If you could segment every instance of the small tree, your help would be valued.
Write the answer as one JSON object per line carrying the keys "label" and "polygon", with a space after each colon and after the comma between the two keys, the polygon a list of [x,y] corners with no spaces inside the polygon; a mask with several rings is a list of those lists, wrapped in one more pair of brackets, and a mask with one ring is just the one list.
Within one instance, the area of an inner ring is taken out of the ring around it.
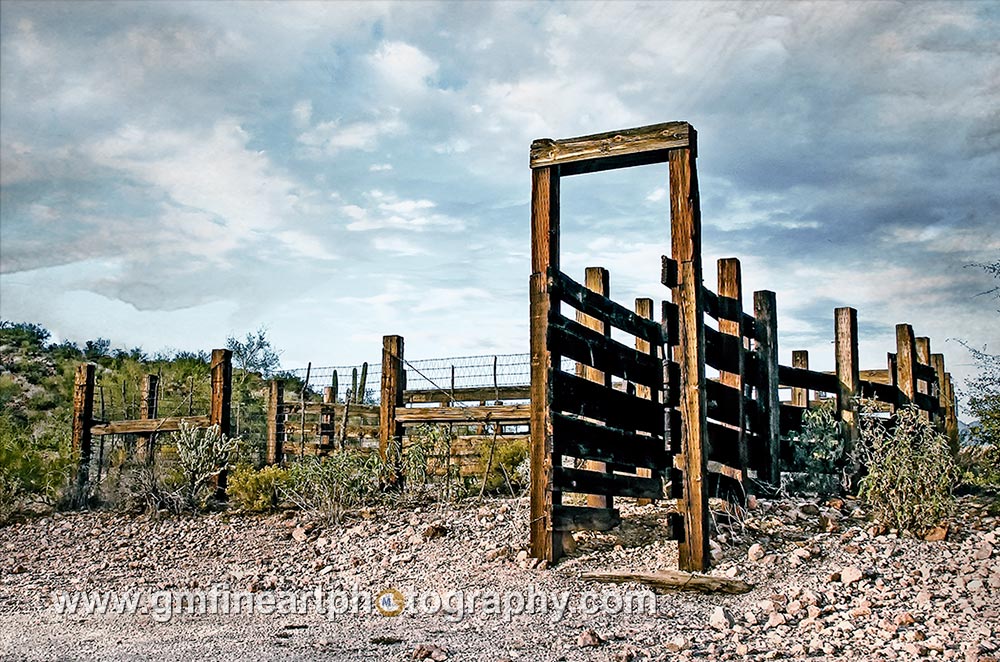
{"label": "small tree", "polygon": [[228,468],[232,453],[236,450],[239,440],[222,434],[218,425],[201,430],[182,421],[175,437],[178,456],[178,464],[184,475],[184,500],[190,509],[201,509],[205,504],[211,491],[210,482],[224,469]]}
{"label": "small tree", "polygon": [[251,374],[258,373],[265,379],[270,378],[280,363],[279,355],[267,337],[267,332],[264,327],[260,327],[254,332],[248,332],[243,342],[234,336],[228,336],[226,343],[227,349],[231,350],[234,365],[239,372],[237,380],[238,385],[243,385]]}

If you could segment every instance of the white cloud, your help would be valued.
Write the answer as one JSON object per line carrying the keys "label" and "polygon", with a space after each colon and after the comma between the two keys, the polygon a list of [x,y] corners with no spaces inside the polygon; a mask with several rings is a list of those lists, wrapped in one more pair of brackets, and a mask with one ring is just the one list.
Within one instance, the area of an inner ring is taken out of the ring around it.
{"label": "white cloud", "polygon": [[393,170],[393,165],[389,163],[384,163],[380,164],[372,164],[369,168],[369,172],[385,172]]}
{"label": "white cloud", "polygon": [[459,231],[465,227],[461,220],[453,218],[435,211],[436,206],[434,202],[426,199],[401,199],[393,194],[388,194],[378,190],[372,190],[367,195],[368,204],[364,207],[352,204],[341,207],[342,212],[352,221],[346,225],[346,229],[352,231],[368,231],[384,229],[392,229],[419,232],[433,229]]}
{"label": "white cloud", "polygon": [[369,58],[372,67],[376,74],[391,91],[402,94],[418,92],[425,89],[428,81],[438,70],[438,64],[418,48],[407,43],[396,41],[383,43]]}
{"label": "white cloud", "polygon": [[308,127],[311,122],[313,110],[312,103],[308,100],[301,100],[294,105],[292,111],[292,115],[295,126],[302,128]]}
{"label": "white cloud", "polygon": [[373,151],[382,137],[400,133],[406,126],[395,116],[368,121],[359,121],[345,124],[337,120],[322,122],[303,132],[297,139],[304,147],[308,156],[334,155],[343,150]]}
{"label": "white cloud", "polygon": [[403,237],[391,236],[376,236],[373,241],[373,245],[376,250],[382,251],[402,256],[408,256],[425,255],[429,253],[426,249],[409,239]]}

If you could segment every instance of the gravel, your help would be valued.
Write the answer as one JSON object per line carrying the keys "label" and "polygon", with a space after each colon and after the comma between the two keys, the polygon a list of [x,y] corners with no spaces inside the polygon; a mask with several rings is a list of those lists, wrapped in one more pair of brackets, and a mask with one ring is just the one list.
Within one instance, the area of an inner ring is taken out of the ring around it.
{"label": "gravel", "polygon": [[[163,659],[510,660],[782,659],[794,657],[837,660],[994,659],[1000,654],[1000,524],[982,502],[964,496],[944,540],[930,542],[872,528],[853,500],[756,499],[754,509],[728,518],[720,513],[712,543],[713,574],[738,578],[755,586],[747,595],[666,593],[631,610],[622,602],[626,592],[646,590],[638,585],[613,586],[580,581],[581,572],[677,568],[677,544],[669,539],[669,509],[661,504],[638,506],[622,498],[623,525],[614,531],[577,533],[573,553],[551,568],[527,557],[527,500],[495,499],[401,510],[373,509],[334,527],[303,520],[293,513],[264,516],[222,513],[189,518],[136,516],[97,512],[56,514],[0,528],[0,657],[7,659]],[[54,604],[57,592],[114,591],[153,600],[158,592],[230,592],[279,601],[278,613],[194,613],[178,608],[167,618],[149,601],[145,613],[59,614]],[[378,611],[334,614],[280,609],[283,592],[305,593],[318,587],[327,591],[358,591],[375,597],[391,588],[388,612],[412,598],[418,603],[393,618]],[[543,613],[516,613],[516,599],[565,593],[567,609],[560,620],[548,602]],[[435,605],[455,604],[454,590],[481,600],[467,614],[433,613]],[[505,614],[498,606],[497,597],[513,606]],[[585,614],[585,606],[608,608]]]}

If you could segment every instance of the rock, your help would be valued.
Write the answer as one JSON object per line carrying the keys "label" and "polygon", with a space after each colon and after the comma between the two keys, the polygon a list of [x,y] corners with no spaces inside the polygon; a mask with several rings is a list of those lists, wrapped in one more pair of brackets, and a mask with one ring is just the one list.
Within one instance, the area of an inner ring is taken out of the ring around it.
{"label": "rock", "polygon": [[786,620],[785,616],[778,612],[774,612],[770,614],[766,627],[769,628],[773,628],[785,624]]}
{"label": "rock", "polygon": [[689,649],[691,646],[691,642],[686,638],[682,636],[678,636],[665,643],[664,646],[668,651],[676,653]]}
{"label": "rock", "polygon": [[811,503],[803,504],[799,509],[803,514],[811,516],[815,516],[820,514],[820,510],[816,505]]}
{"label": "rock", "polygon": [[583,630],[578,637],[577,642],[578,646],[583,647],[595,647],[601,645],[605,640],[592,629]]}
{"label": "rock", "polygon": [[528,557],[528,552],[525,550],[520,550],[516,556],[516,560],[518,563],[522,563],[526,561]]}
{"label": "rock", "polygon": [[942,541],[946,539],[949,531],[948,525],[947,524],[934,527],[924,534],[923,539],[926,541]]}
{"label": "rock", "polygon": [[448,659],[448,653],[447,649],[435,644],[419,644],[411,655],[411,659],[416,660],[432,660],[435,662],[442,662]]}
{"label": "rock", "polygon": [[994,550],[993,545],[988,542],[982,542],[976,549],[973,556],[977,560],[984,560],[989,559],[992,555]]}
{"label": "rock", "polygon": [[761,560],[765,554],[763,547],[759,543],[755,543],[751,545],[748,551],[748,560],[755,562]]}
{"label": "rock", "polygon": [[919,591],[915,598],[915,603],[918,605],[925,605],[929,604],[932,598],[931,594],[926,591]]}
{"label": "rock", "polygon": [[840,575],[842,583],[848,585],[858,582],[863,578],[863,573],[858,567],[851,566],[841,570]]}
{"label": "rock", "polygon": [[728,611],[723,607],[719,606],[714,609],[712,614],[709,619],[709,624],[714,628],[721,631],[727,631],[732,627],[734,620]]}
{"label": "rock", "polygon": [[422,533],[423,539],[432,539],[441,537],[447,534],[449,531],[448,527],[443,522],[434,522],[424,529]]}
{"label": "rock", "polygon": [[909,612],[902,612],[895,617],[894,623],[899,626],[911,625],[916,622],[914,616]]}
{"label": "rock", "polygon": [[301,543],[306,541],[308,537],[306,530],[301,526],[295,528],[292,532],[292,538],[297,542]]}

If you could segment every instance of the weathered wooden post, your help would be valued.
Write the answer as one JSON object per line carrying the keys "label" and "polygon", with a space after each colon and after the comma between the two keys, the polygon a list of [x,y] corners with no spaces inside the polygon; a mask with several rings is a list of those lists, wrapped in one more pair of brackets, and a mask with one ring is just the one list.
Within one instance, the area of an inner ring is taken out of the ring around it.
{"label": "weathered wooden post", "polygon": [[[844,443],[844,458],[853,458],[858,438],[857,399],[860,387],[858,352],[857,310],[849,307],[835,308],[835,358],[838,383],[837,403],[838,417],[841,423],[841,432]],[[860,468],[853,462],[847,469],[849,476],[853,479]]]}
{"label": "weathered wooden post", "polygon": [[[634,309],[637,315],[645,319],[653,319],[653,300],[650,298],[636,298],[634,304]],[[640,338],[636,337],[635,344],[636,350],[654,357],[658,357],[659,348],[654,344]],[[645,399],[651,399],[652,395],[650,387],[639,384],[636,388],[636,396]],[[651,469],[638,467],[636,470],[637,475],[645,477],[652,477],[653,473]],[[652,499],[646,498],[640,498],[636,500],[638,505],[646,505],[652,502]]]}
{"label": "weathered wooden post", "polygon": [[563,552],[563,532],[554,530],[551,515],[554,505],[561,504],[561,494],[553,487],[553,465],[561,464],[561,457],[553,453],[553,431],[551,413],[553,371],[558,368],[560,357],[550,352],[547,342],[548,320],[559,313],[560,303],[551,296],[548,278],[559,273],[560,197],[560,170],[558,165],[532,168],[531,226],[530,329],[531,372],[530,457],[530,544],[532,557],[554,562]]}
{"label": "weathered wooden post", "polygon": [[953,455],[957,455],[959,448],[957,429],[957,419],[955,423],[955,435],[951,435],[951,426],[955,415],[953,399],[950,398],[950,375],[946,372],[944,355],[939,353],[931,354],[931,364],[935,371],[934,396],[938,403],[939,415],[937,419],[937,426],[940,432],[948,437],[950,449]]}
{"label": "weathered wooden post", "polygon": [[[319,419],[320,439],[321,446],[325,448],[330,446],[333,442],[336,436],[334,432],[335,422],[335,394],[332,386],[328,386],[323,389],[321,412]],[[340,446],[342,449],[343,445],[341,442]]]}
{"label": "weathered wooden post", "polygon": [[[211,357],[211,394],[210,425],[218,425],[220,433],[229,436],[231,432],[232,363],[232,351],[225,349],[213,349]],[[216,486],[216,499],[225,501],[228,472],[224,467],[217,477]]]}
{"label": "weathered wooden post", "polygon": [[[794,387],[791,390],[791,405],[799,407],[808,408],[810,397],[809,389]],[[792,353],[792,367],[800,369],[809,369],[809,358],[808,351],[804,350],[794,350]]]}
{"label": "weathered wooden post", "polygon": [[394,335],[383,336],[383,345],[381,383],[380,428],[380,453],[383,460],[389,464],[391,472],[391,481],[396,484],[402,480],[402,447],[403,425],[396,420],[397,409],[402,407],[405,387],[405,373],[403,365],[404,349],[404,340],[402,336]]}
{"label": "weathered wooden post", "polygon": [[773,291],[755,291],[754,296],[754,307],[756,323],[755,336],[755,347],[758,354],[759,369],[758,384],[758,402],[760,410],[759,432],[766,440],[763,446],[767,448],[768,460],[758,465],[758,470],[763,472],[763,477],[774,485],[780,485],[780,402],[779,395],[776,296]]}
{"label": "weathered wooden post", "polygon": [[916,371],[915,367],[916,359],[915,340],[912,327],[907,324],[896,324],[896,333],[897,348],[896,357],[896,382],[901,395],[901,405],[913,404],[917,392],[916,383]]}
{"label": "weathered wooden post", "polygon": [[[610,297],[610,275],[607,269],[600,267],[587,267],[585,271],[585,287],[605,297]],[[600,383],[609,388],[613,385],[611,372],[606,373],[586,365],[577,363],[577,374],[589,381]],[[611,328],[607,322],[578,311],[576,315],[577,321],[585,327],[592,329],[610,339]],[[587,494],[587,506],[598,508],[613,508],[613,500],[612,496]],[[593,471],[608,472],[608,466],[605,462],[586,460],[586,468]]]}
{"label": "weathered wooden post", "polygon": [[76,477],[76,494],[74,500],[78,507],[86,506],[88,499],[89,468],[91,456],[92,439],[91,428],[93,413],[95,373],[95,364],[91,363],[79,365],[75,373],[73,401],[74,405],[74,412],[72,428],[72,449],[78,456],[78,463]]}
{"label": "weathered wooden post", "polygon": [[267,465],[280,464],[284,462],[283,441],[284,441],[283,380],[270,380],[269,386],[267,440]]}
{"label": "weathered wooden post", "polygon": [[[720,299],[720,309],[732,311],[737,319],[727,319],[721,313],[718,325],[720,334],[730,335],[738,338],[735,372],[720,371],[720,382],[737,390],[740,394],[737,405],[739,425],[737,441],[737,450],[740,464],[739,468],[745,481],[746,473],[749,467],[749,449],[746,436],[746,416],[744,399],[745,369],[744,343],[742,328],[742,312],[743,308],[742,293],[741,264],[737,258],[724,258],[717,261],[717,273],[718,295]],[[732,301],[730,305],[723,305],[723,299]]]}
{"label": "weathered wooden post", "polygon": [[[140,420],[151,420],[157,418],[158,400],[157,396],[159,377],[154,374],[147,374],[144,378],[142,388],[142,401],[140,415]],[[137,461],[150,463],[154,462],[155,445],[155,433],[150,432],[137,435]]]}
{"label": "weathered wooden post", "polygon": [[668,155],[672,258],[678,263],[680,282],[673,290],[673,299],[679,310],[680,325],[679,352],[680,383],[679,408],[681,412],[682,460],[684,484],[684,538],[679,544],[679,565],[682,570],[702,571],[708,568],[709,560],[710,513],[708,508],[707,453],[708,446],[705,359],[705,345],[700,203],[696,163],[696,133],[691,127],[688,147],[671,151]]}

